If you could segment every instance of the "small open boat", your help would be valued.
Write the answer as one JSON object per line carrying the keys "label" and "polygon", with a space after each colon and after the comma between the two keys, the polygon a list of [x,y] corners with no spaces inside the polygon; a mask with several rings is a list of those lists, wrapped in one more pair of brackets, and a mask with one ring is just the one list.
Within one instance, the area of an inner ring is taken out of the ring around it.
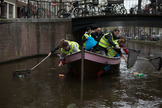
{"label": "small open boat", "polygon": [[114,57],[112,58],[98,54],[93,52],[87,51],[82,51],[69,55],[67,55],[66,60],[67,60],[67,64],[70,71],[71,72],[76,76],[81,77],[81,72],[83,72],[83,76],[85,80],[86,79],[97,77],[99,72],[104,71],[106,67],[111,65],[111,68],[107,70],[109,71],[107,72],[112,71],[117,71],[119,70],[120,58],[121,57]]}

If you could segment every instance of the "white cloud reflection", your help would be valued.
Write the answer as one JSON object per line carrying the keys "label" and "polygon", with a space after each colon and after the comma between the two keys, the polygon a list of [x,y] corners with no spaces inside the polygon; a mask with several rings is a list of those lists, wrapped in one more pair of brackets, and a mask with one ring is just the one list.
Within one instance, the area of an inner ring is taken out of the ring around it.
{"label": "white cloud reflection", "polygon": [[[124,5],[126,9],[131,9],[129,8],[134,7],[138,5],[138,0],[124,0]],[[150,2],[149,0],[140,0],[143,2],[141,4],[142,8],[147,4],[151,3]]]}

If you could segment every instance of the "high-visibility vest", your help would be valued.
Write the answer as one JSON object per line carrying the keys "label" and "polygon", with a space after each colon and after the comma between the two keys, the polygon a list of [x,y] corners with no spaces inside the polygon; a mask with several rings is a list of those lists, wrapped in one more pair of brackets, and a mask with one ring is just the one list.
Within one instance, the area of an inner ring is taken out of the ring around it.
{"label": "high-visibility vest", "polygon": [[[119,53],[117,52],[113,49],[114,47],[113,46],[109,48],[108,52],[107,56],[108,54],[108,57],[113,57],[117,54]],[[118,47],[119,45],[117,41],[119,40],[116,40],[113,41]]]}
{"label": "high-visibility vest", "polygon": [[70,50],[69,51],[65,51],[62,47],[61,50],[61,52],[67,54],[71,54],[73,51],[73,45],[75,45],[78,49],[80,52],[79,48],[79,44],[76,42],[72,41],[68,41],[70,48]]}
{"label": "high-visibility vest", "polygon": [[[90,34],[89,36],[86,32],[82,37],[82,41],[83,39],[84,35],[86,39],[89,39],[87,38],[92,36]],[[86,40],[83,44],[84,49],[86,45]]]}
{"label": "high-visibility vest", "polygon": [[113,41],[114,41],[113,36],[114,35],[110,32],[107,33],[103,35],[105,36],[103,36],[102,37],[100,40],[99,45],[104,48],[108,48],[110,45],[108,41],[109,40],[104,37],[107,35],[111,34],[112,40]]}

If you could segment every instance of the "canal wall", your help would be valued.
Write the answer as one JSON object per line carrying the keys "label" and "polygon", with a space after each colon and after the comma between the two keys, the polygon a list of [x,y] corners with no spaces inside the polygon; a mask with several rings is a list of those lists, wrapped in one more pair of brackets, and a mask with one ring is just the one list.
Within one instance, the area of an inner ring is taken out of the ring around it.
{"label": "canal wall", "polygon": [[73,38],[72,35],[72,24],[70,19],[61,20],[57,19],[44,19],[46,20],[40,19],[14,19],[10,20],[0,20],[0,63],[1,63],[26,57],[30,57],[32,56],[48,54],[50,51],[58,45],[59,45],[59,41],[62,39],[69,39],[69,40]]}
{"label": "canal wall", "polygon": [[128,42],[142,44],[149,45],[153,46],[160,47],[162,48],[162,40],[157,41],[143,40],[127,40]]}

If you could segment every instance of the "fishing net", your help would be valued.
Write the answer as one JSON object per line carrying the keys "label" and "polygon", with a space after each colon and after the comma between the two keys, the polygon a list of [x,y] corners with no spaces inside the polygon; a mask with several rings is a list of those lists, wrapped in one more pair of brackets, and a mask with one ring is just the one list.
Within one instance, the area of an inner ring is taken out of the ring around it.
{"label": "fishing net", "polygon": [[127,67],[128,69],[134,66],[135,63],[137,59],[138,54],[139,56],[140,51],[139,50],[129,49],[128,57],[127,62]]}
{"label": "fishing net", "polygon": [[149,59],[149,60],[156,70],[160,71],[162,66],[162,58],[160,57],[155,57],[157,58]]}
{"label": "fishing net", "polygon": [[[128,59],[127,63],[127,67],[128,69],[134,66],[135,63],[140,52],[139,50],[129,49]],[[161,57],[151,58],[153,59],[148,59],[140,57],[141,58],[150,62],[151,62],[151,63],[154,67],[156,70],[160,71],[162,66],[162,58]]]}
{"label": "fishing net", "polygon": [[30,73],[31,70],[27,69],[18,69],[20,70],[16,70],[13,72],[13,76],[15,77],[24,76],[22,77],[27,77]]}

